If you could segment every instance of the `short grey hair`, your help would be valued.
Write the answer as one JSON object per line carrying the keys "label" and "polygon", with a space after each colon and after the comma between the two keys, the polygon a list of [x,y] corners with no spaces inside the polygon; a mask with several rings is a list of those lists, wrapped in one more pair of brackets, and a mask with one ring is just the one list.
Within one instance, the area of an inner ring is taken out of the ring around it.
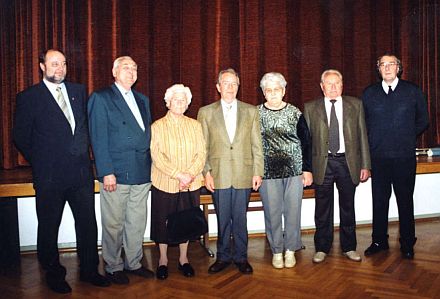
{"label": "short grey hair", "polygon": [[324,83],[324,80],[326,76],[333,74],[337,75],[341,81],[342,83],[343,81],[343,77],[342,75],[338,70],[334,69],[327,69],[329,70],[326,70],[322,73],[321,78],[321,83]]}
{"label": "short grey hair", "polygon": [[223,74],[228,73],[235,75],[235,76],[237,79],[237,84],[240,85],[240,81],[238,73],[232,68],[228,68],[228,69],[221,70],[219,73],[217,81],[217,85],[218,83],[219,85]]}
{"label": "short grey hair", "polygon": [[270,82],[278,83],[283,89],[285,89],[287,85],[287,82],[282,74],[277,72],[268,72],[270,73],[266,73],[262,78],[260,82],[260,87],[264,93],[264,90],[267,84]]}
{"label": "short grey hair", "polygon": [[131,60],[137,65],[135,61],[129,56],[122,56],[117,58],[116,58],[113,63],[113,70],[118,68],[121,62],[125,60]]}
{"label": "short grey hair", "polygon": [[168,108],[170,101],[176,93],[184,93],[186,98],[187,104],[188,106],[191,102],[192,96],[192,94],[189,87],[187,87],[182,84],[174,84],[166,90],[164,98],[165,101]]}

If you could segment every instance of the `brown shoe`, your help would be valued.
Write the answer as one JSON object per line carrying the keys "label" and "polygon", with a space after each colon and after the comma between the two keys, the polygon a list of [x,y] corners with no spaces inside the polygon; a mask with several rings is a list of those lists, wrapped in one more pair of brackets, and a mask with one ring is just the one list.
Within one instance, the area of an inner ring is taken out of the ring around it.
{"label": "brown shoe", "polygon": [[228,267],[228,266],[232,263],[219,260],[215,260],[217,261],[209,267],[208,272],[209,273],[211,274],[220,272],[221,271]]}

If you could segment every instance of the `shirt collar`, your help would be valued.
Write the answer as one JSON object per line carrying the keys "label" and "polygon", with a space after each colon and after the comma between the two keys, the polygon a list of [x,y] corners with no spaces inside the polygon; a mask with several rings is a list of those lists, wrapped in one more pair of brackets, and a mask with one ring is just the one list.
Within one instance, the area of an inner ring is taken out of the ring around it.
{"label": "shirt collar", "polygon": [[[337,101],[336,102],[335,104],[342,102],[342,96],[339,96],[333,99]],[[331,104],[330,100],[333,100],[327,97],[326,97],[324,98],[327,103],[330,104]]]}
{"label": "shirt collar", "polygon": [[125,95],[129,95],[131,93],[131,89],[129,90],[127,90],[121,86],[121,85],[116,82],[115,83],[115,84],[118,89],[121,93],[121,94],[125,96]]}
{"label": "shirt collar", "polygon": [[57,91],[55,90],[59,87],[61,87],[61,89],[65,89],[65,85],[64,82],[63,82],[59,84],[54,83],[47,80],[48,79],[43,78],[43,81],[47,88],[51,91]]}
{"label": "shirt collar", "polygon": [[390,86],[392,87],[390,88],[394,91],[398,83],[399,79],[397,76],[392,83],[393,84],[389,85],[383,80],[382,82],[382,86],[385,92],[388,93],[389,87]]}
{"label": "shirt collar", "polygon": [[237,99],[235,99],[231,102],[233,103],[227,103],[225,100],[221,99],[221,104],[224,109],[227,106],[232,105],[232,109],[235,109],[237,106]]}

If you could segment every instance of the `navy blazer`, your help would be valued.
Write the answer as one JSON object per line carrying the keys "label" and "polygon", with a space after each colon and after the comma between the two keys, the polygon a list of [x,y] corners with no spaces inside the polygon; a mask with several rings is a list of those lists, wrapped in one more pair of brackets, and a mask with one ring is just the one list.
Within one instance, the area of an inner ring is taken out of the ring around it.
{"label": "navy blazer", "polygon": [[145,131],[142,130],[120,92],[116,85],[112,84],[111,86],[95,92],[89,97],[88,107],[90,134],[93,151],[96,165],[98,180],[102,182],[104,176],[114,174],[117,179],[117,183],[124,184],[143,184],[151,181],[151,166],[150,145],[151,133],[150,129],[151,121],[151,117],[149,103],[149,99],[140,93],[132,89],[135,99],[140,111],[145,128]]}
{"label": "navy blazer", "polygon": [[34,186],[35,188],[53,185],[61,185],[65,187],[76,186],[87,183],[93,182],[89,152],[89,144],[87,120],[86,105],[87,96],[85,87],[79,84],[64,82],[68,95],[68,99],[72,108],[75,121],[75,130],[74,135],[64,114],[44,82],[39,83],[28,88],[17,95],[15,118],[13,130],[13,136],[15,144],[32,167]]}

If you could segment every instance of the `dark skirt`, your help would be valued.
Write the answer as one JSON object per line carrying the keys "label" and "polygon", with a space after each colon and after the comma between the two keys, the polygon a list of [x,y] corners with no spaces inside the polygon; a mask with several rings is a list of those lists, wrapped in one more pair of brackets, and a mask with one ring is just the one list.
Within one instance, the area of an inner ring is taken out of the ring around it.
{"label": "dark skirt", "polygon": [[152,186],[151,189],[151,224],[150,239],[157,243],[169,244],[167,236],[166,220],[169,215],[177,211],[185,210],[191,208],[190,204],[197,207],[200,205],[200,189],[193,191],[188,191],[177,193],[168,193],[160,190]]}

